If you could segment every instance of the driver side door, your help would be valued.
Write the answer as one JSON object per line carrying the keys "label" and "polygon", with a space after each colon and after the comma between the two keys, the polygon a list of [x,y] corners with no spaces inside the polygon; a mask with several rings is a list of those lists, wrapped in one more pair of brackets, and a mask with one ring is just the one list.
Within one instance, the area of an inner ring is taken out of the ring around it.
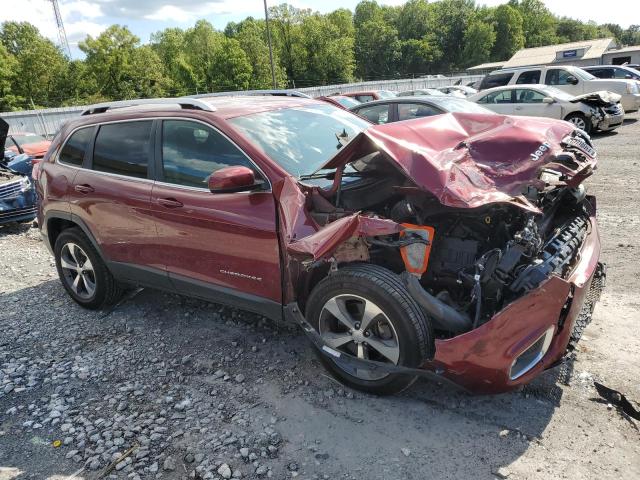
{"label": "driver side door", "polygon": [[[156,179],[151,196],[151,206],[154,213],[158,238],[156,249],[176,290],[181,293],[233,304],[269,315],[265,308],[280,308],[282,298],[279,248],[276,227],[276,209],[268,180],[256,165],[229,138],[211,126],[195,120],[179,119],[165,119],[158,124],[156,147]],[[253,170],[256,178],[264,181],[265,188],[233,193],[211,193],[208,188],[208,178],[215,171],[228,166],[245,166]]]}

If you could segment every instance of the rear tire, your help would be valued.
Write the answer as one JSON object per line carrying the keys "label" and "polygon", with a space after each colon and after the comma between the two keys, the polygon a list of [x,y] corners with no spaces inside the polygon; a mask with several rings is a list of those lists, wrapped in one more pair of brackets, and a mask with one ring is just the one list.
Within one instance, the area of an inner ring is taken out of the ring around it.
{"label": "rear tire", "polygon": [[[306,317],[309,322],[333,348],[355,356],[415,368],[420,366],[424,360],[432,357],[434,352],[433,330],[430,322],[422,310],[409,294],[396,274],[380,266],[362,263],[347,266],[322,280],[312,291],[307,304]],[[345,370],[323,354],[319,353],[322,363],[332,375],[347,386],[369,393],[382,395],[395,394],[407,388],[416,380],[417,376],[404,374],[383,374],[362,370]]]}
{"label": "rear tire", "polygon": [[99,254],[83,232],[78,228],[71,228],[65,230],[57,237],[54,248],[55,261],[59,277],[65,289],[72,299],[84,308],[91,309],[99,309],[106,305],[114,303],[122,296],[123,291],[121,287],[109,271]]}
{"label": "rear tire", "polygon": [[580,113],[573,113],[566,116],[565,120],[573,124],[578,128],[582,129],[588,134],[590,134],[592,130],[591,120],[587,118],[584,114]]}

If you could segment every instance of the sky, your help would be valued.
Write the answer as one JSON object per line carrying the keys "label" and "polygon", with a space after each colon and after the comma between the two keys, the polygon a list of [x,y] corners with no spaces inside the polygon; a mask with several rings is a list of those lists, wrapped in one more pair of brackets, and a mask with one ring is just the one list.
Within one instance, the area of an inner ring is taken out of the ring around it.
{"label": "sky", "polygon": [[[264,15],[263,0],[58,0],[73,58],[82,57],[76,45],[87,35],[96,36],[111,24],[125,25],[144,42],[148,42],[150,34],[168,27],[188,28],[199,19],[206,19],[219,29],[223,29],[229,21],[238,21],[248,16],[260,17]],[[542,0],[552,12],[561,16],[569,16],[584,21],[593,20],[599,23],[617,23],[626,28],[631,24],[640,24],[640,0],[608,0],[604,9],[602,0]],[[51,0],[0,0],[0,21],[28,21],[37,26],[42,34],[57,42],[57,30]],[[324,13],[343,7],[353,10],[360,0],[287,0],[288,3],[300,8],[307,8]],[[504,3],[508,0],[477,0],[476,3],[493,6]],[[378,0],[379,4],[396,5],[403,4],[405,0]],[[281,3],[285,0],[268,0],[269,6]]]}

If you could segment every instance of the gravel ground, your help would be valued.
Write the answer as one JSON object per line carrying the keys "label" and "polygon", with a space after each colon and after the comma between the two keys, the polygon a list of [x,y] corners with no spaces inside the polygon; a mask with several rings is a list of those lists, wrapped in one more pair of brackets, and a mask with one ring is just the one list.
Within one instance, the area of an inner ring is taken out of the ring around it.
{"label": "gravel ground", "polygon": [[72,302],[58,281],[53,261],[39,239],[38,229],[21,226],[0,227],[0,479],[216,479],[220,478],[381,479],[470,478],[549,479],[640,478],[640,424],[599,399],[592,383],[595,379],[640,401],[639,274],[640,214],[637,208],[640,180],[638,165],[640,123],[635,113],[617,133],[596,136],[601,161],[599,173],[587,183],[598,199],[604,259],[609,265],[608,285],[592,323],[583,336],[573,368],[558,382],[558,372],[550,371],[520,392],[476,398],[424,379],[402,395],[382,399],[345,389],[327,376],[302,333],[281,328],[258,315],[146,289],[111,311],[87,312]]}

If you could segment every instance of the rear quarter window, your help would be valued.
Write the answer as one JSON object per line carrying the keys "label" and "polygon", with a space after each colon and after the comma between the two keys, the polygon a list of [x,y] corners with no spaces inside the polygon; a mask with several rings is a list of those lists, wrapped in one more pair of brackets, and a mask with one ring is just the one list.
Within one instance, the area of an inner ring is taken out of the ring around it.
{"label": "rear quarter window", "polygon": [[57,159],[62,163],[77,166],[82,166],[86,151],[93,136],[94,128],[93,126],[77,130],[70,136],[61,151]]}
{"label": "rear quarter window", "polygon": [[486,89],[495,87],[499,86],[503,86],[507,85],[512,78],[515,73],[509,72],[511,73],[502,73],[490,74],[484,77],[480,85],[480,89]]}
{"label": "rear quarter window", "polygon": [[147,178],[147,171],[150,154],[150,140],[152,125],[152,121],[135,121],[101,125],[96,138],[93,157],[93,170],[139,178]]}

